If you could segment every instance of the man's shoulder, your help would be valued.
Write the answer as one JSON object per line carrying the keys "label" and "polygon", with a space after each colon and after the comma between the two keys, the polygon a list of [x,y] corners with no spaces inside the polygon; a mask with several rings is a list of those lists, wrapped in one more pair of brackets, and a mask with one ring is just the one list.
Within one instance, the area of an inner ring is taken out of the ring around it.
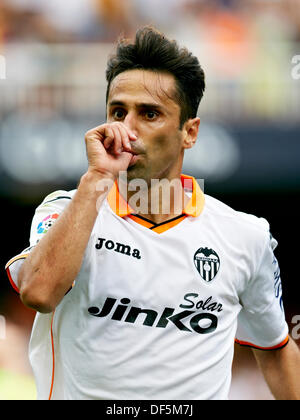
{"label": "man's shoulder", "polygon": [[250,231],[254,232],[259,233],[264,236],[267,234],[269,235],[269,229],[270,227],[268,221],[263,217],[259,217],[255,215],[248,213],[236,210],[231,207],[223,202],[209,195],[205,194],[205,198],[206,208],[207,213],[214,217],[222,223],[223,222],[232,226],[232,228],[238,228],[244,231]]}

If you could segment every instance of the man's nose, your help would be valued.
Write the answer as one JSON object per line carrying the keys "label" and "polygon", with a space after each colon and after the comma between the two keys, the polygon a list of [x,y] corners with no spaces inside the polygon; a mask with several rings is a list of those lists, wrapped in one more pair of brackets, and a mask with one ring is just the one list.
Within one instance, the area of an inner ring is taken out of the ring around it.
{"label": "man's nose", "polygon": [[135,113],[128,112],[123,122],[126,126],[132,133],[138,137],[137,126],[136,116]]}

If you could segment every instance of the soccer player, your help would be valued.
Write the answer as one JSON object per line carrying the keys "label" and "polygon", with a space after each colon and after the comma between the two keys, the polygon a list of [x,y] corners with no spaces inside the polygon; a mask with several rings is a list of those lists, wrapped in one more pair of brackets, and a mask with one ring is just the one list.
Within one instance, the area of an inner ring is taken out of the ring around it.
{"label": "soccer player", "polygon": [[30,343],[29,355],[36,381],[39,399],[182,399],[192,400],[227,399],[231,380],[231,369],[235,340],[242,345],[251,346],[273,394],[278,399],[300,399],[300,359],[298,347],[289,336],[282,303],[279,267],[273,251],[278,242],[270,235],[268,221],[235,210],[202,192],[195,178],[181,174],[184,151],[194,146],[200,122],[196,112],[205,88],[204,73],[196,57],[154,29],[147,27],[138,30],[134,42],[120,41],[115,55],[109,59],[107,69],[107,119],[105,123],[87,132],[85,138],[89,166],[79,183],[77,190],[55,192],[49,195],[36,210],[32,223],[29,248],[9,261],[6,268],[12,285],[19,293],[24,304],[37,311]]}

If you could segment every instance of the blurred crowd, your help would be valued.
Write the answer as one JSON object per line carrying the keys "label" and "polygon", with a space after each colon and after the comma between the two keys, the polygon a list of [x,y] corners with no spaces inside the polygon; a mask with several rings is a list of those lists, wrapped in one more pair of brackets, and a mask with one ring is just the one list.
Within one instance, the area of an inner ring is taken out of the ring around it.
{"label": "blurred crowd", "polygon": [[203,41],[217,42],[221,40],[227,42],[248,40],[253,41],[263,40],[267,38],[274,40],[300,41],[300,0],[163,0],[77,0],[67,1],[53,0],[46,2],[38,0],[1,0],[0,7],[0,44],[19,41],[35,41],[56,43],[69,42],[109,42],[114,41],[121,31],[126,37],[132,35],[140,24],[149,23],[158,26],[162,30],[178,36],[182,31],[185,35],[188,31],[191,36]]}
{"label": "blurred crowd", "polygon": [[[0,81],[0,193],[11,194],[15,186],[1,180],[3,172],[20,185],[28,182],[32,191],[32,182],[38,179],[47,182],[68,177],[72,180],[77,178],[83,167],[82,136],[86,127],[96,125],[105,118],[105,73],[107,57],[112,51],[112,45],[120,35],[131,38],[142,25],[151,24],[192,51],[198,57],[206,74],[207,90],[199,109],[199,114],[207,121],[229,124],[240,122],[259,122],[294,123],[299,120],[300,94],[300,83],[291,76],[292,67],[291,58],[299,54],[300,32],[300,0],[68,0],[64,1],[58,0],[45,1],[37,0],[0,0],[0,58],[5,59],[6,73],[5,79]],[[71,143],[73,152],[67,169],[64,159],[65,151],[69,149]],[[56,154],[51,161],[47,154],[50,141]],[[36,163],[32,164],[35,155]]]}

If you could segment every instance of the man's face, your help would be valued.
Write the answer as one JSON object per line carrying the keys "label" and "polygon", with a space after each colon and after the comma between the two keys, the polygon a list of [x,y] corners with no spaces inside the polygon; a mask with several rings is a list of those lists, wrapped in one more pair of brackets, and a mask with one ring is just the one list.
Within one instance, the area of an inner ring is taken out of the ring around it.
{"label": "man's face", "polygon": [[157,73],[147,70],[129,70],[118,75],[111,84],[107,103],[107,122],[122,122],[137,136],[137,140],[132,142],[132,150],[138,154],[133,165],[129,167],[127,173],[128,179],[143,178],[149,183],[151,179],[172,178],[178,176],[181,172],[182,161],[183,157],[182,132],[179,127],[180,117],[180,107],[175,101],[174,97],[176,86],[175,80],[172,75],[164,73]]}

